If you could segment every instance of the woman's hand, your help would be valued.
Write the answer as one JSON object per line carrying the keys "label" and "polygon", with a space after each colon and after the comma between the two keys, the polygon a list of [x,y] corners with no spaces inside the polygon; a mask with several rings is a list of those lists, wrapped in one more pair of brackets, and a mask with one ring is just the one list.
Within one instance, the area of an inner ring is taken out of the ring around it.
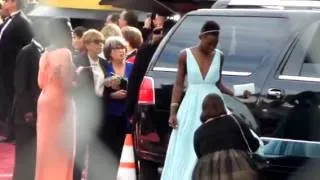
{"label": "woman's hand", "polygon": [[110,94],[111,98],[116,99],[125,99],[127,96],[127,91],[125,90],[119,90]]}
{"label": "woman's hand", "polygon": [[121,77],[115,76],[111,76],[113,77],[106,78],[104,82],[104,84],[106,87],[110,87],[115,90],[119,90],[120,89]]}
{"label": "woman's hand", "polygon": [[253,94],[248,90],[245,90],[243,93],[243,97],[247,99]]}
{"label": "woman's hand", "polygon": [[169,126],[173,128],[174,129],[176,129],[178,124],[177,123],[177,119],[176,115],[172,115],[169,117],[169,121],[167,122],[169,122]]}

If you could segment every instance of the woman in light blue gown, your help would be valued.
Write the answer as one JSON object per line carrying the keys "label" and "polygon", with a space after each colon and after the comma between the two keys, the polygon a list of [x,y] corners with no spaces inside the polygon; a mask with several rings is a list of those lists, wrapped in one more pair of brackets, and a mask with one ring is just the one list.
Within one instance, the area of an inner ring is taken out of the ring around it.
{"label": "woman in light blue gown", "polygon": [[[216,48],[218,42],[220,27],[215,21],[207,21],[202,28],[199,37],[201,41],[196,47],[188,48],[181,52],[178,62],[178,69],[177,78],[174,87],[172,97],[169,124],[173,129],[170,139],[161,180],[190,180],[197,158],[193,146],[193,138],[194,132],[201,124],[200,120],[201,107],[204,97],[210,93],[214,93],[222,96],[223,93],[233,96],[233,92],[224,86],[221,80],[221,75],[223,60],[223,53]],[[187,78],[188,86],[184,97],[180,106],[180,104],[184,88],[185,78]]]}

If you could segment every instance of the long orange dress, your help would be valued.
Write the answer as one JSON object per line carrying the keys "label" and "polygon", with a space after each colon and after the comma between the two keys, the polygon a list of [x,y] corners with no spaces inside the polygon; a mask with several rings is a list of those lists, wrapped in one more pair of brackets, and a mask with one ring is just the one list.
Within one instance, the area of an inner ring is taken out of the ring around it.
{"label": "long orange dress", "polygon": [[74,104],[70,92],[72,85],[72,80],[73,70],[71,53],[68,49],[62,48],[44,53],[40,60],[38,79],[39,86],[42,90],[41,94],[38,101],[37,141],[36,172],[35,180],[72,180],[73,174],[74,155],[75,149],[75,129]]}

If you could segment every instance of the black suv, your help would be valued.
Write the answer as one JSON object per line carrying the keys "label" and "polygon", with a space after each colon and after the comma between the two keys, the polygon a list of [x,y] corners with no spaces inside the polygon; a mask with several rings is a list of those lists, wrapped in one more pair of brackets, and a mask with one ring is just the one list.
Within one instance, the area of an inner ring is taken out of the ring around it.
{"label": "black suv", "polygon": [[[260,136],[273,138],[264,138],[266,143],[287,142],[305,146],[317,144],[316,139],[304,134],[308,133],[311,125],[307,122],[311,115],[317,115],[318,103],[317,99],[320,88],[320,33],[320,11],[314,10],[294,10],[254,9],[201,9],[186,14],[175,26],[163,40],[154,55],[140,89],[139,104],[134,117],[137,121],[135,133],[135,147],[141,170],[151,173],[163,165],[168,141],[171,130],[168,126],[169,109],[173,84],[176,78],[178,53],[183,49],[197,44],[201,26],[208,20],[213,20],[219,23],[221,27],[220,41],[218,48],[224,52],[225,58],[223,70],[223,82],[230,87],[239,84],[254,83],[255,91],[250,98],[237,97],[252,113],[257,122],[249,124]],[[267,176],[274,179],[285,179],[302,167],[306,160],[315,159],[320,153],[307,154],[302,152],[298,153],[286,153],[280,150],[276,151],[269,148],[264,154],[270,161],[271,165]],[[291,127],[286,125],[291,119],[295,119],[295,126]],[[291,135],[299,131],[300,135]],[[306,110],[299,113],[299,108]],[[305,108],[311,106],[316,108]],[[310,109],[315,111],[310,113]],[[311,179],[315,176],[306,178]],[[236,112],[237,108],[232,110]]]}

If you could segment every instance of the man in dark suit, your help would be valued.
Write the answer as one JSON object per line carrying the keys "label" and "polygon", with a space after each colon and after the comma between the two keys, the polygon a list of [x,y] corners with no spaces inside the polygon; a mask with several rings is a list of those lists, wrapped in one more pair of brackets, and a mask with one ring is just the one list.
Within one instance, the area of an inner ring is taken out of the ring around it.
{"label": "man in dark suit", "polygon": [[13,180],[34,180],[35,165],[36,145],[36,128],[37,106],[37,101],[40,94],[40,90],[37,83],[38,75],[38,67],[41,54],[44,50],[40,44],[36,41],[32,39],[32,42],[23,48],[20,52],[17,58],[17,62],[16,66],[15,75],[14,87],[15,89],[14,116],[16,148],[15,166]]}
{"label": "man in dark suit", "polygon": [[137,53],[136,58],[136,59],[131,75],[128,80],[128,84],[127,107],[127,114],[128,118],[131,118],[134,113],[135,108],[138,101],[138,97],[141,83],[146,72],[153,55],[156,50],[162,39],[169,31],[174,25],[176,21],[170,20],[166,20],[164,23],[163,27],[159,27],[154,29],[152,33],[151,40],[150,42],[147,42],[140,47]]}
{"label": "man in dark suit", "polygon": [[36,130],[37,108],[37,101],[41,91],[38,85],[38,81],[39,62],[41,55],[44,50],[43,46],[45,42],[44,37],[44,30],[45,24],[41,21],[37,21],[33,23],[33,31],[37,36],[27,45],[22,48],[17,57],[14,78],[14,87],[15,91],[13,108],[14,116],[13,116],[16,142],[15,151],[15,166],[13,176],[13,180],[34,180],[35,172],[36,146]]}
{"label": "man in dark suit", "polygon": [[152,38],[152,42],[150,43],[143,44],[139,49],[136,56],[136,61],[132,70],[131,76],[129,77],[128,82],[127,111],[127,115],[129,118],[133,115],[135,107],[137,103],[138,99],[140,85],[141,85],[142,81],[153,55],[157,48],[162,38],[162,28],[160,31],[155,34],[153,32]]}
{"label": "man in dark suit", "polygon": [[[4,0],[3,10],[8,12],[10,15],[0,27],[0,100],[0,120],[2,123],[10,118],[12,110],[13,97],[14,91],[14,74],[16,59],[18,53],[23,46],[27,45],[31,41],[32,37],[32,30],[28,19],[21,10],[22,9],[24,0]],[[12,124],[12,121],[9,123]]]}

